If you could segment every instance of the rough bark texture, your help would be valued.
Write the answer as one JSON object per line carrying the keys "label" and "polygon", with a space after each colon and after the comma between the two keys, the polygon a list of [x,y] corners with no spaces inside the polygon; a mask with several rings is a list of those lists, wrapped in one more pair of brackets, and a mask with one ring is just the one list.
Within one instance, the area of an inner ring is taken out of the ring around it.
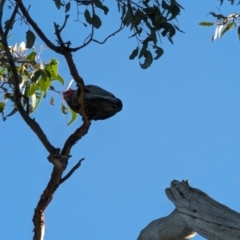
{"label": "rough bark texture", "polygon": [[147,227],[142,230],[138,238],[138,240],[181,240],[190,239],[197,234],[196,233],[188,227],[182,220],[180,215],[176,209],[171,213],[171,214],[166,217],[160,218],[158,219],[153,221],[147,225]]}
{"label": "rough bark texture", "polygon": [[236,240],[240,240],[240,214],[221,204],[212,199],[205,193],[198,189],[190,187],[187,180],[180,182],[175,180],[171,182],[171,187],[166,189],[166,193],[168,197],[174,204],[176,208],[169,216],[151,222],[146,228],[142,230],[137,240],[174,240],[189,239],[194,236],[196,232],[207,239],[212,240],[228,240],[226,239]]}

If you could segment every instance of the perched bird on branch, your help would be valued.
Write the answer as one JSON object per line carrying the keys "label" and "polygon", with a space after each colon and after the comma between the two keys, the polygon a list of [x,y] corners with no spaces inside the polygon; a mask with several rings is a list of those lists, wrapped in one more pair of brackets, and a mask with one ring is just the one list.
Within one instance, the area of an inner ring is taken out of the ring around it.
{"label": "perched bird on branch", "polygon": [[[111,93],[97,86],[93,85],[86,85],[85,88],[85,111],[90,120],[103,120],[111,117],[117,113],[118,112],[122,110],[122,104],[121,100],[117,98]],[[70,108],[75,112],[80,113],[79,111],[80,107],[78,102],[78,98],[80,93],[80,89],[75,90],[69,89],[63,93],[63,96],[67,103]]]}

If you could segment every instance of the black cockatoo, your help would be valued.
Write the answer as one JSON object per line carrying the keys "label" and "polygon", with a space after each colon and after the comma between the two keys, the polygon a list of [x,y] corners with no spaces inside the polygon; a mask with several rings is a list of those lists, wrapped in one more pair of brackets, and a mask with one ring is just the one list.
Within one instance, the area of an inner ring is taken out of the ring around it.
{"label": "black cockatoo", "polygon": [[[121,100],[117,98],[111,93],[97,86],[93,85],[86,85],[85,88],[85,111],[90,120],[103,120],[111,117],[117,113],[118,112],[122,110],[122,104]],[[79,106],[78,99],[80,91],[80,89],[75,90],[69,89],[63,93],[63,96],[67,103],[70,108],[75,112],[79,113]]]}

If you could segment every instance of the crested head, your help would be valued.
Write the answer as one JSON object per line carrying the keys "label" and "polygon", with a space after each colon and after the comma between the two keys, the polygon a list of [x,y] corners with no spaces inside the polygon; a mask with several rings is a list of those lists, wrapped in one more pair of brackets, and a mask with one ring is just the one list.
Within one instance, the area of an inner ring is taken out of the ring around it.
{"label": "crested head", "polygon": [[66,101],[67,99],[67,98],[74,94],[75,90],[71,89],[66,90],[64,93],[63,91],[63,96]]}

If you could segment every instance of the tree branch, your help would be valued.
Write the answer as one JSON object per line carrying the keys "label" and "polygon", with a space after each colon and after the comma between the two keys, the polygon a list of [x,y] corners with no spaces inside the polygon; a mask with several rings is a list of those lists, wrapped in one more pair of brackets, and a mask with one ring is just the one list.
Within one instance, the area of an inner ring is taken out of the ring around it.
{"label": "tree branch", "polygon": [[184,223],[180,215],[176,209],[172,212],[172,213],[165,217],[157,219],[148,224],[140,233],[139,238],[138,236],[137,240],[162,240],[160,239],[167,240],[183,240],[190,239],[196,235],[197,233],[195,232]]}
{"label": "tree branch", "polygon": [[56,156],[50,155],[48,158],[50,162],[52,162],[54,166],[53,169],[50,180],[49,181],[47,186],[41,196],[36,208],[34,212],[33,220],[34,226],[34,231],[33,229],[34,235],[33,240],[39,240],[43,239],[45,226],[44,217],[44,212],[47,207],[51,201],[53,197],[53,195],[57,189],[60,183],[61,177],[66,165],[67,158],[61,159],[62,156]]}
{"label": "tree branch", "polygon": [[[34,119],[30,118],[26,111],[24,109],[21,102],[22,95],[20,91],[19,84],[19,77],[14,60],[9,49],[7,39],[5,35],[4,37],[4,33],[2,27],[2,22],[0,22],[0,32],[1,38],[5,53],[7,57],[11,71],[12,71],[14,84],[14,102],[21,116],[27,124],[33,131],[38,137],[42,143],[49,153],[53,154],[58,150],[52,146],[44,132],[42,130],[40,126],[36,123]],[[15,8],[18,8],[17,4]]]}
{"label": "tree branch", "polygon": [[217,202],[211,198],[205,193],[198,189],[190,187],[188,181],[179,182],[174,179],[171,183],[171,187],[165,190],[167,196],[174,204],[176,208],[169,216],[152,221],[147,227],[142,230],[137,240],[157,240],[162,239],[166,240],[185,239],[190,239],[197,233],[207,239],[216,240],[224,240],[228,239],[235,240],[240,240],[240,214],[232,210],[224,205]]}
{"label": "tree branch", "polygon": [[115,36],[115,34],[117,34],[119,32],[125,27],[121,21],[121,24],[118,30],[115,31],[111,34],[106,37],[103,41],[99,41],[93,38],[93,31],[91,35],[90,34],[90,39],[84,44],[78,47],[74,48],[69,48],[70,51],[74,52],[79,50],[89,44],[91,41],[99,44],[103,44],[111,37]]}
{"label": "tree branch", "polygon": [[95,39],[92,39],[92,41],[98,43],[99,44],[103,44],[111,37],[115,36],[115,34],[116,34],[122,30],[125,26],[121,21],[121,24],[118,30],[117,30],[111,34],[106,37],[103,41],[99,41]]}
{"label": "tree branch", "polygon": [[45,43],[49,48],[60,54],[62,54],[61,52],[61,48],[55,45],[48,39],[35,22],[31,17],[28,12],[21,0],[15,0],[21,11],[24,16],[29,24],[31,25],[37,34]]}
{"label": "tree branch", "polygon": [[82,162],[84,159],[83,157],[82,159],[80,159],[76,165],[60,180],[60,184],[61,184],[67,180],[69,178],[70,178],[73,173],[80,167]]}

